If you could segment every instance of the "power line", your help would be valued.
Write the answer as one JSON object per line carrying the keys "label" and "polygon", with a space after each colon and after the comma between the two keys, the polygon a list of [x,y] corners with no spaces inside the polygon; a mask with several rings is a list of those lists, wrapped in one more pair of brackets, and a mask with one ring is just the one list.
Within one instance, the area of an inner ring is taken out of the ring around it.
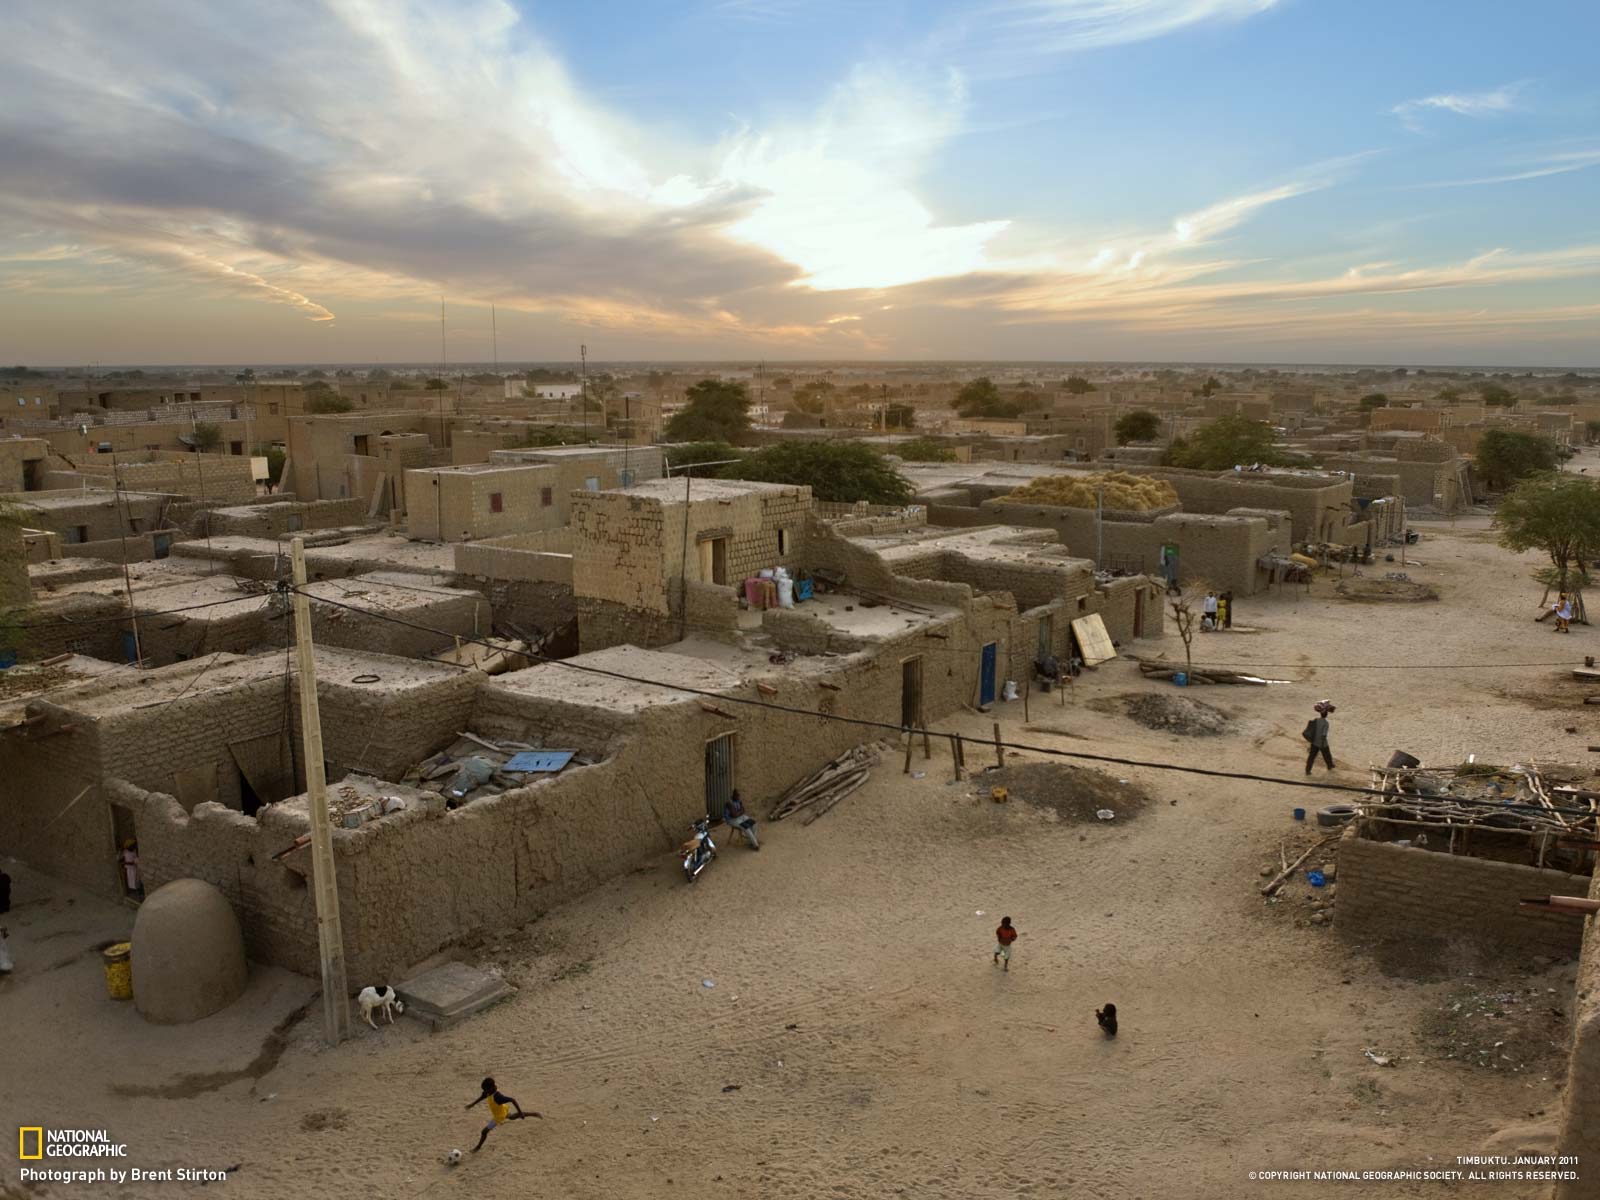
{"label": "power line", "polygon": [[[84,626],[129,621],[127,613],[114,617],[80,619],[69,617],[50,618],[42,621],[18,623],[11,627],[23,629],[40,628],[65,625],[70,626]],[[192,612],[225,604],[234,604],[253,599],[271,598],[266,593],[252,594],[242,593],[237,597],[178,608],[153,612],[139,612],[138,616],[142,619]]]}
{"label": "power line", "polygon": [[[650,686],[725,703],[745,705],[804,717],[893,733],[970,740],[959,734],[815,711],[684,685],[653,680],[587,664],[551,658],[535,652],[512,650],[508,651],[538,664],[549,665],[644,686]],[[1170,771],[1204,777],[1362,795],[1387,795],[1369,787],[1291,779],[1074,751],[1023,743],[984,739],[981,744],[1110,765]],[[308,599],[442,637],[501,650],[478,638],[460,636],[435,627],[304,592]],[[1454,803],[1503,811],[1565,814],[1588,818],[1596,816],[1593,810],[1451,797]],[[302,590],[284,585],[286,591]]]}

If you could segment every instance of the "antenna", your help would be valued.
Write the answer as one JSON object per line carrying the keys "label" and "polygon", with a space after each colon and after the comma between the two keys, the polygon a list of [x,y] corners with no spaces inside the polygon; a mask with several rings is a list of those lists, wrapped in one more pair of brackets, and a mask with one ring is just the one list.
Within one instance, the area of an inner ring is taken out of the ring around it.
{"label": "antenna", "polygon": [[581,374],[581,407],[583,415],[584,442],[588,442],[587,373],[587,349],[586,344],[580,344],[580,355],[582,363]]}
{"label": "antenna", "polygon": [[[447,351],[447,340],[445,302],[444,295],[440,296],[441,328],[441,349],[440,382],[443,383],[446,374],[448,358]],[[442,412],[443,393],[445,389],[441,387],[439,391],[438,403],[440,411]]]}
{"label": "antenna", "polygon": [[497,326],[495,306],[492,302],[491,307],[491,325],[492,349],[494,368],[495,373],[498,374]]}

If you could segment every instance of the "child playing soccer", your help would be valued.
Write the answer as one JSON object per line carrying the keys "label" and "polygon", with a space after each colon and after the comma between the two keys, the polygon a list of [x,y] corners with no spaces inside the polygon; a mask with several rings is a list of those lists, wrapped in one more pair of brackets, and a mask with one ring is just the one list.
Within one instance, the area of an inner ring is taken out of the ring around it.
{"label": "child playing soccer", "polygon": [[[487,1099],[490,1118],[482,1130],[477,1144],[472,1148],[474,1153],[481,1149],[490,1132],[497,1126],[514,1119],[524,1119],[528,1116],[543,1118],[539,1112],[524,1113],[517,1101],[497,1090],[496,1083],[491,1076],[481,1082],[481,1095],[465,1107],[469,1109]],[[509,1109],[515,1109],[514,1115]]]}

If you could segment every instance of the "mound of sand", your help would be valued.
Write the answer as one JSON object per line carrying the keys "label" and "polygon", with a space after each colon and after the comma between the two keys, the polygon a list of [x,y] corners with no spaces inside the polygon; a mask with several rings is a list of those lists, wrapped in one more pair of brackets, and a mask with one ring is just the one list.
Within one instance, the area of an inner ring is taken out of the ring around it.
{"label": "mound of sand", "polygon": [[1416,602],[1438,600],[1440,595],[1432,585],[1409,580],[1392,580],[1363,576],[1344,579],[1337,585],[1336,594],[1347,599],[1362,601],[1387,601]]}
{"label": "mound of sand", "polygon": [[1103,489],[1105,507],[1112,510],[1143,511],[1168,507],[1179,502],[1173,485],[1165,480],[1123,472],[1104,472],[1089,475],[1040,477],[1002,497],[1004,501],[1091,509],[1096,506],[1097,490]]}
{"label": "mound of sand", "polygon": [[983,772],[973,780],[986,788],[1005,787],[1011,802],[1021,802],[1055,813],[1063,822],[1096,823],[1098,809],[1109,809],[1114,812],[1116,821],[1128,820],[1140,813],[1150,802],[1149,794],[1136,784],[1120,782],[1118,778],[1096,770],[1055,763],[1028,763]]}
{"label": "mound of sand", "polygon": [[1137,723],[1154,730],[1198,737],[1218,736],[1232,730],[1232,722],[1224,712],[1205,703],[1182,696],[1162,693],[1128,695],[1122,698],[1124,712]]}

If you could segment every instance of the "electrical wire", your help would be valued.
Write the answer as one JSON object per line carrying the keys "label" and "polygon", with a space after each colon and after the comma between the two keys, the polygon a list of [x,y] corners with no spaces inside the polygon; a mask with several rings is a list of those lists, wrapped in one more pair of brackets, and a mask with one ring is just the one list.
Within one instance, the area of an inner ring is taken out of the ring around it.
{"label": "electrical wire", "polygon": [[[644,686],[650,686],[729,704],[736,704],[885,732],[967,740],[1008,749],[1110,765],[1169,771],[1212,778],[1333,792],[1378,796],[1386,794],[1369,787],[1291,779],[1090,753],[1016,742],[971,739],[956,733],[820,712],[684,685],[653,680],[597,666],[518,650],[510,652],[534,662]],[[315,595],[287,584],[285,590],[298,592],[313,601],[425,632],[501,651],[508,648],[372,610]],[[1451,797],[1456,804],[1500,811],[1523,811],[1593,818],[1597,813],[1588,809],[1523,804]]]}
{"label": "electrical wire", "polygon": [[[125,622],[130,618],[125,613],[114,617],[77,619],[69,617],[52,618],[41,621],[18,623],[11,627],[24,629],[54,627],[63,625],[80,626]],[[138,612],[139,619],[145,619],[197,611],[225,604],[232,604],[265,597],[267,593],[241,593],[239,596],[200,604],[153,612]]]}

